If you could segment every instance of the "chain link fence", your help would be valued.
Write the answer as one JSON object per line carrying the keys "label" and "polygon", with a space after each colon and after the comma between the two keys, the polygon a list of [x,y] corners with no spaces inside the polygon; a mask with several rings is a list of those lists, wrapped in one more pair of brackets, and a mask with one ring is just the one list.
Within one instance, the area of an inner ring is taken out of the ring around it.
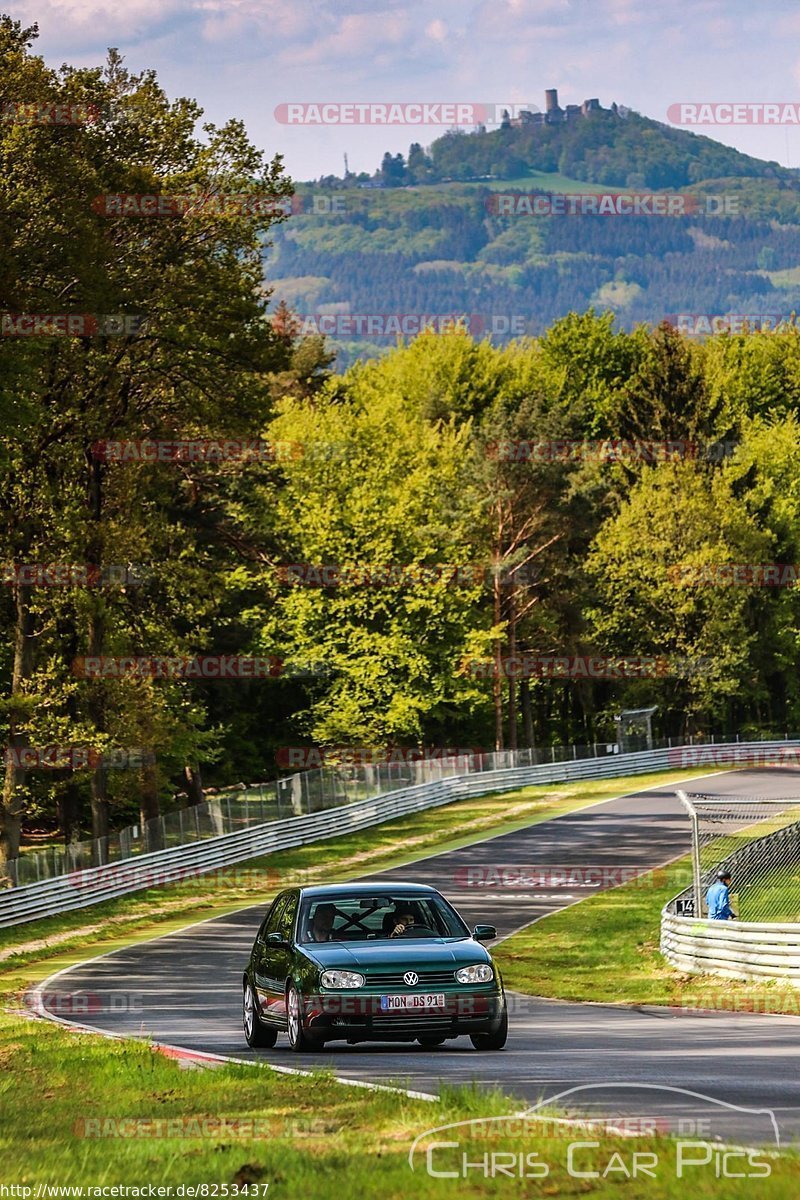
{"label": "chain link fence", "polygon": [[746,797],[736,798],[678,792],[692,823],[693,885],[674,902],[676,914],[707,916],[705,897],[707,890],[723,870],[730,872],[731,907],[740,921],[792,923],[800,922],[800,796],[778,798],[766,797]]}

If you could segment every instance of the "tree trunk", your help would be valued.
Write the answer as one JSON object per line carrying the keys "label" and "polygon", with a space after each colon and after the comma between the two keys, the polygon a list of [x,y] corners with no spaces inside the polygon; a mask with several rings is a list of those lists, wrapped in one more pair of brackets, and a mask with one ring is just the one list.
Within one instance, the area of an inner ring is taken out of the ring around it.
{"label": "tree trunk", "polygon": [[27,735],[21,731],[20,727],[24,721],[24,708],[16,708],[12,702],[20,696],[25,682],[31,674],[33,659],[33,618],[28,601],[28,595],[24,587],[16,587],[15,592],[15,617],[14,658],[11,693],[12,704],[9,713],[9,739],[0,816],[0,871],[5,862],[18,857],[20,844],[23,809],[23,802],[20,790],[25,778],[26,771],[20,764],[20,753],[26,745]]}
{"label": "tree trunk", "polygon": [[[502,663],[502,639],[498,636],[495,641],[493,692],[495,715],[495,751],[502,751],[504,734],[503,725]],[[499,625],[502,619],[501,580],[498,561],[494,575],[493,583],[494,615],[494,625]]]}
{"label": "tree trunk", "polygon": [[63,835],[65,846],[80,840],[81,820],[83,805],[83,795],[81,785],[76,779],[68,779],[64,786],[64,790],[57,802],[57,818]]}
{"label": "tree trunk", "polygon": [[[106,768],[100,762],[90,773],[90,790],[94,865],[102,865],[107,859],[107,841],[109,830],[109,810]],[[93,458],[91,450],[88,446],[86,452],[89,476],[88,501],[92,528],[87,547],[87,562],[100,566],[103,559],[101,526],[102,516],[102,464]],[[88,654],[93,657],[103,657],[105,641],[105,625],[102,595],[91,598],[88,633]],[[101,734],[106,732],[106,704],[105,685],[102,677],[89,682],[88,714],[94,729]]]}
{"label": "tree trunk", "polygon": [[[90,776],[90,793],[92,824],[92,837],[95,843],[93,850],[93,865],[105,864],[107,854],[107,840],[109,832],[109,810],[106,767],[101,762],[92,769]],[[89,680],[89,690],[88,712],[93,728],[101,734],[106,732],[105,687],[103,679]],[[102,656],[104,643],[105,625],[103,616],[94,608],[89,617],[89,656]]]}
{"label": "tree trunk", "polygon": [[514,662],[517,652],[516,590],[513,575],[509,585],[509,652],[510,668],[508,678],[508,745],[510,750],[515,751],[518,747],[517,724],[517,681],[514,671]]}
{"label": "tree trunk", "polygon": [[143,851],[149,852],[163,848],[163,832],[162,825],[159,819],[160,811],[157,768],[154,762],[146,762],[141,771],[141,783],[140,816],[142,829]]}
{"label": "tree trunk", "polygon": [[[80,777],[77,778],[73,775],[66,780],[63,791],[57,801],[57,818],[63,835],[65,846],[80,841],[85,795],[85,787]],[[80,651],[77,626],[71,625],[59,633],[70,660],[77,658]],[[71,691],[67,696],[65,706],[70,719],[77,725],[80,717],[77,694]]]}
{"label": "tree trunk", "polygon": [[524,678],[520,680],[520,695],[523,723],[523,736],[526,747],[535,749],[534,729],[530,690],[530,683],[528,679]]}
{"label": "tree trunk", "polygon": [[191,805],[203,804],[204,800],[201,770],[198,762],[192,762],[191,764],[187,763],[183,769],[183,773],[187,794]]}

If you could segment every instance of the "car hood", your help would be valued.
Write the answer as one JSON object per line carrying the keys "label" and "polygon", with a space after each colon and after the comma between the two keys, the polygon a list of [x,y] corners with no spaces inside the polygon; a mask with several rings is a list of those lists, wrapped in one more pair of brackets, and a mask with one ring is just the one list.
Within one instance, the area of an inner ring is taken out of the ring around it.
{"label": "car hood", "polygon": [[454,942],[438,939],[398,939],[375,942],[350,943],[334,942],[303,946],[303,951],[323,969],[353,969],[357,966],[368,972],[412,967],[424,970],[455,969],[464,965],[491,961],[489,953],[482,944],[470,938]]}

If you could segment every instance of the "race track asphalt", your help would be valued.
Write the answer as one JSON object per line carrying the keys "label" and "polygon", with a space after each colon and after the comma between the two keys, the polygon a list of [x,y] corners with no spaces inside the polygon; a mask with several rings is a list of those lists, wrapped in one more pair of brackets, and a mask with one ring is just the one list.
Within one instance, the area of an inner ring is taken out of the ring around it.
{"label": "race track asphalt", "polygon": [[[527,1107],[558,1095],[561,1110],[665,1121],[675,1133],[774,1143],[776,1125],[783,1145],[800,1137],[800,1018],[570,1003],[510,995],[511,1018],[508,1045],[503,1053],[476,1052],[466,1037],[432,1050],[406,1045],[332,1043],[315,1054],[296,1056],[282,1035],[273,1051],[250,1051],[241,1032],[241,975],[266,904],[221,917],[86,962],[54,976],[39,988],[42,1005],[54,1018],[72,1020],[99,1031],[153,1039],[172,1046],[296,1068],[325,1065],[344,1079],[395,1084],[436,1096],[442,1083],[500,1086]],[[438,887],[470,923],[493,922],[501,938],[636,871],[651,869],[689,851],[688,821],[671,785],[623,797],[367,878],[424,882]],[[680,783],[685,789],[737,796],[800,796],[800,770],[740,770]],[[536,867],[532,886],[518,886],[522,867]],[[725,996],[725,980],[709,983],[718,996]]]}

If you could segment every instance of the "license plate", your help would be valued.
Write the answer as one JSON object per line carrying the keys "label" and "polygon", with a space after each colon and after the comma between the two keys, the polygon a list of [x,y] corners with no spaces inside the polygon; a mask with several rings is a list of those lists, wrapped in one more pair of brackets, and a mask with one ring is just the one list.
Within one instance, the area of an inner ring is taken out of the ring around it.
{"label": "license plate", "polygon": [[416,993],[410,994],[381,995],[380,1000],[381,1011],[439,1008],[445,1008],[445,995],[441,993],[435,994]]}

